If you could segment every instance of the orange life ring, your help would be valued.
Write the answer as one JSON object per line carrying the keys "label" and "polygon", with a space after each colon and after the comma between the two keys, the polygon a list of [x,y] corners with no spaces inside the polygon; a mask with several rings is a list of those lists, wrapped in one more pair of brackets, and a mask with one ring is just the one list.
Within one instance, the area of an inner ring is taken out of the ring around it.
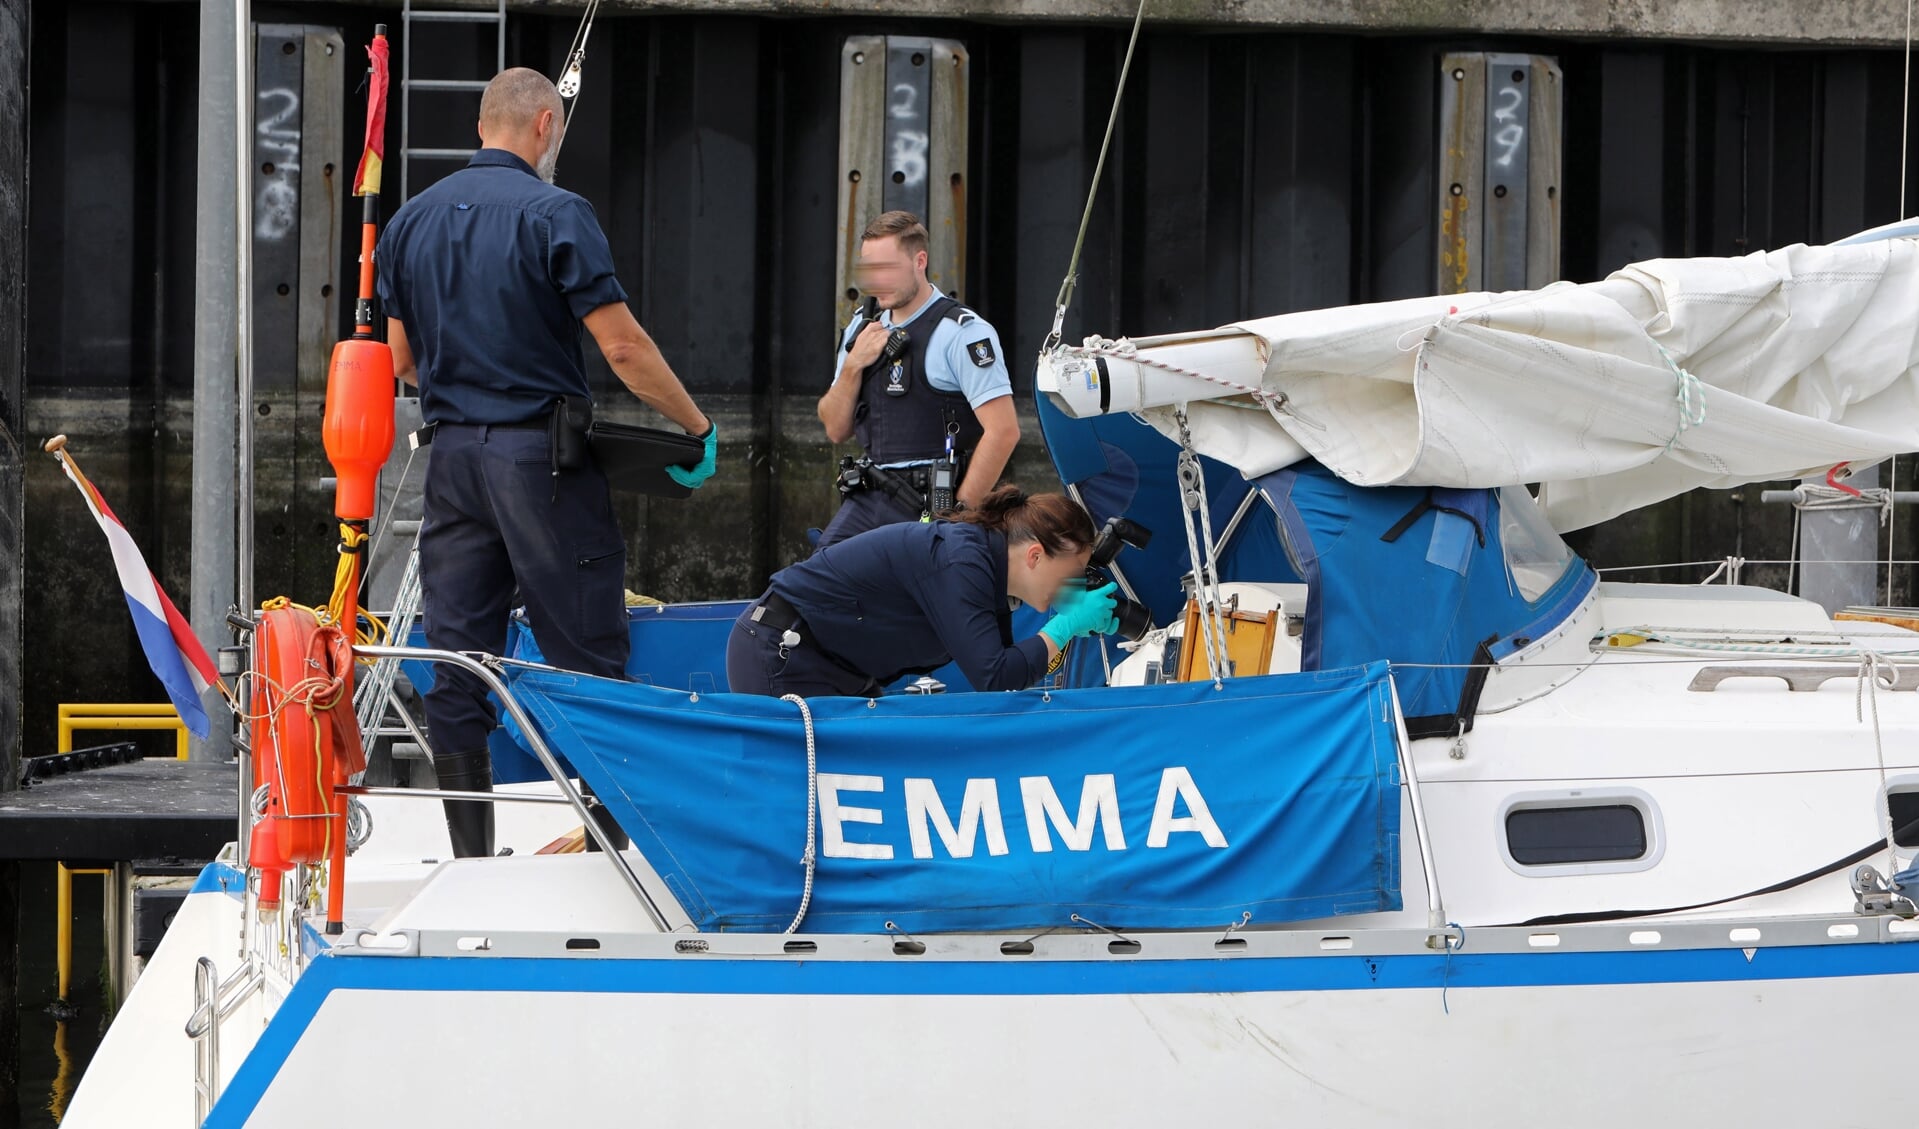
{"label": "orange life ring", "polygon": [[263,611],[254,630],[251,723],[254,787],[267,789],[262,822],[273,825],[267,839],[275,858],[248,859],[257,870],[283,870],[288,863],[321,863],[344,853],[345,797],[335,790],[365,768],[365,755],[353,708],[353,657],[347,636],[336,624],[322,624],[311,609],[280,605]]}

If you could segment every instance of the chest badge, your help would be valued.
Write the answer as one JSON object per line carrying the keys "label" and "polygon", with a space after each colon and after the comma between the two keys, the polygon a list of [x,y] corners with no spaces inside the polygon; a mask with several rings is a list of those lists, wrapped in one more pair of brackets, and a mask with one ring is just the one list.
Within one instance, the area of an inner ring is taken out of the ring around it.
{"label": "chest badge", "polygon": [[989,367],[996,362],[996,356],[990,338],[974,341],[967,347],[974,364],[978,367]]}
{"label": "chest badge", "polygon": [[888,395],[897,397],[904,396],[907,392],[904,382],[904,359],[895,359],[888,370],[887,382],[883,390]]}

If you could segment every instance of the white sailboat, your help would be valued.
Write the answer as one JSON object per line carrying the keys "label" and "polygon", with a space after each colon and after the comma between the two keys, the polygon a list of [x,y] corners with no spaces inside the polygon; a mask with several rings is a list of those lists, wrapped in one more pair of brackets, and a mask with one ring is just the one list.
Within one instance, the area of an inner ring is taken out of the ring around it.
{"label": "white sailboat", "polygon": [[[373,647],[411,663],[460,662],[498,683],[516,736],[552,777],[501,790],[498,858],[450,861],[438,803],[369,794],[370,832],[346,866],[344,934],[326,935],[319,868],[295,868],[271,913],[234,854],[208,868],[106,1036],[63,1122],[78,1129],[135,1124],[325,1126],[345,1117],[470,1126],[646,1119],[728,1124],[962,1125],[1068,1119],[1141,1126],[1219,1117],[1357,1129],[1427,1120],[1485,1126],[1707,1123],[1764,1126],[1882,1124],[1883,1103],[1814,1084],[1918,1053],[1919,923],[1894,883],[1919,841],[1919,635],[1760,588],[1602,583],[1556,534],[1694,487],[1776,478],[1919,449],[1919,243],[1906,234],[1863,244],[1636,266],[1592,286],[1352,307],[1141,341],[1097,339],[1041,358],[1042,419],[1060,473],[1100,520],[1124,514],[1162,534],[1115,565],[1160,627],[1132,652],[1078,655],[1079,687],[786,703],[704,690],[737,603],[635,611],[635,663],[651,683],[601,681],[527,664]],[[634,840],[622,852],[541,854],[582,821],[577,771]]]}

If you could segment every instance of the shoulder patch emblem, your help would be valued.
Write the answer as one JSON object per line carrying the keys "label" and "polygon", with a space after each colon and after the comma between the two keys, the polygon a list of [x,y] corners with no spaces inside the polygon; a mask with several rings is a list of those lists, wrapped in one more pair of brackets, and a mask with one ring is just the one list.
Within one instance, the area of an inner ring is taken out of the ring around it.
{"label": "shoulder patch emblem", "polygon": [[983,338],[968,345],[969,355],[976,366],[984,368],[992,366],[997,360],[990,338]]}

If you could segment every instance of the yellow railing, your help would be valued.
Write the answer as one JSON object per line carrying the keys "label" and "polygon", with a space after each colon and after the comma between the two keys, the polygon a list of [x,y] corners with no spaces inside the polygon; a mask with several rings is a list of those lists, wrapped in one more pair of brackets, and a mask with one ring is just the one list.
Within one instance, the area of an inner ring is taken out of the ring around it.
{"label": "yellow railing", "polygon": [[[70,985],[73,941],[72,876],[78,874],[107,876],[104,885],[110,886],[111,868],[92,868],[70,869],[63,863],[56,863],[57,886],[56,891],[56,925],[58,1000],[68,1000],[68,990]],[[115,893],[109,888],[104,895],[111,898]]]}
{"label": "yellow railing", "polygon": [[[75,730],[174,730],[176,759],[188,759],[188,731],[172,705],[144,703],[60,703],[57,708],[57,753],[72,753]],[[57,969],[58,999],[67,1000],[71,976],[72,950],[72,876],[76,874],[112,876],[112,869],[71,869],[63,863],[56,863]]]}
{"label": "yellow railing", "polygon": [[57,706],[58,730],[57,753],[73,752],[73,738],[75,730],[174,730],[176,758],[182,760],[188,759],[188,731],[171,704],[125,703],[62,703]]}

